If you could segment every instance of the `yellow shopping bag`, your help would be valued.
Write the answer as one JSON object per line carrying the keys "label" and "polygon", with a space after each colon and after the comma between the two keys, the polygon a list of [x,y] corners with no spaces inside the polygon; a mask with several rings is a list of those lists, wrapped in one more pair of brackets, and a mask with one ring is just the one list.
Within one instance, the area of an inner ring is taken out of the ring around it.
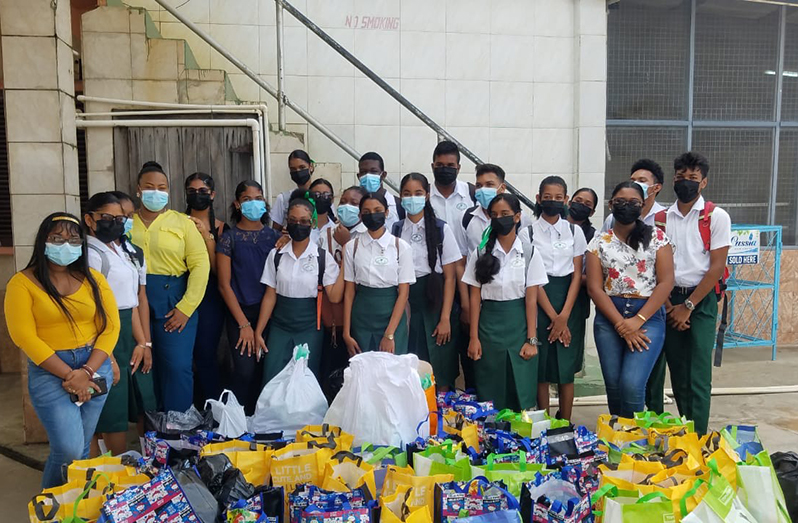
{"label": "yellow shopping bag", "polygon": [[381,515],[381,523],[432,523],[432,518],[430,510],[427,506],[411,506],[410,501],[413,495],[413,488],[407,485],[402,485],[397,488],[395,493],[390,496],[383,496],[379,502],[382,508]]}
{"label": "yellow shopping bag", "polygon": [[229,440],[231,441],[211,443],[201,448],[200,453],[201,457],[209,456],[224,453],[244,451],[268,451],[272,449],[268,446],[263,444],[240,440]]}
{"label": "yellow shopping bag", "polygon": [[400,486],[408,486],[413,488],[412,493],[408,501],[409,507],[427,507],[430,513],[434,513],[435,501],[435,485],[439,483],[445,483],[454,481],[454,476],[451,474],[446,474],[431,476],[415,476],[413,469],[409,467],[402,468],[389,465],[383,488],[382,496],[389,496],[397,492]]}
{"label": "yellow shopping bag", "polygon": [[[85,520],[97,520],[100,516],[100,510],[110,491],[109,487],[99,488],[96,481],[102,476],[96,473],[93,480],[89,481],[77,481],[69,482],[61,486],[43,490],[40,494],[34,496],[28,505],[29,518],[30,522],[35,523],[47,521],[74,521],[75,517]],[[103,481],[108,485],[109,480],[106,476]]]}
{"label": "yellow shopping bag", "polygon": [[620,417],[607,414],[598,415],[597,428],[597,436],[599,440],[604,440],[614,445],[619,446],[633,442],[643,442],[648,440],[648,431],[638,426],[633,419]]}
{"label": "yellow shopping bag", "polygon": [[297,431],[296,438],[296,442],[306,442],[313,441],[317,443],[325,443],[330,441],[334,441],[336,446],[335,450],[342,451],[340,450],[350,451],[352,448],[354,436],[345,432],[340,427],[324,424],[323,425],[307,426]]}
{"label": "yellow shopping bag", "polygon": [[461,413],[454,411],[449,411],[444,414],[443,427],[443,431],[447,434],[451,434],[460,436],[467,447],[475,449],[477,453],[481,452],[479,438],[478,428],[476,424],[472,423],[464,417]]}
{"label": "yellow shopping bag", "polygon": [[332,455],[332,448],[320,446],[314,442],[304,442],[289,445],[282,449],[275,451],[271,459],[271,475],[272,485],[283,487],[286,495],[294,490],[298,484],[311,484],[322,487],[325,465]]}
{"label": "yellow shopping bag", "polygon": [[266,445],[237,440],[208,444],[201,449],[200,454],[203,457],[219,454],[225,454],[230,460],[233,466],[241,471],[247,481],[257,486],[269,483],[271,462],[274,451]]}
{"label": "yellow shopping bag", "polygon": [[322,488],[338,492],[348,492],[356,488],[362,488],[370,493],[372,499],[377,499],[377,494],[374,467],[363,460],[363,458],[348,451],[341,451],[333,455],[326,464]]}
{"label": "yellow shopping bag", "polygon": [[121,457],[101,456],[100,457],[84,460],[77,460],[72,462],[67,469],[67,482],[85,483],[92,480],[95,475],[99,475],[97,484],[100,489],[107,487],[109,483],[118,483],[119,479],[137,475],[135,467],[123,465]]}

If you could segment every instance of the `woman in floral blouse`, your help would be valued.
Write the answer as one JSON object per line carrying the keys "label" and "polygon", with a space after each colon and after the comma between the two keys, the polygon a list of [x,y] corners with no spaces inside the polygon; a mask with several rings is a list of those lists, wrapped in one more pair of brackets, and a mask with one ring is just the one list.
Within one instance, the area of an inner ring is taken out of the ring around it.
{"label": "woman in floral blouse", "polygon": [[672,289],[674,280],[673,251],[663,231],[644,224],[640,216],[645,197],[642,189],[635,182],[625,181],[616,186],[609,203],[614,219],[614,227],[607,232],[596,236],[589,244],[587,256],[587,281],[588,291],[597,308],[594,331],[611,414],[630,417],[636,412],[644,410],[646,382],[663,347],[665,328],[665,314],[664,305]]}

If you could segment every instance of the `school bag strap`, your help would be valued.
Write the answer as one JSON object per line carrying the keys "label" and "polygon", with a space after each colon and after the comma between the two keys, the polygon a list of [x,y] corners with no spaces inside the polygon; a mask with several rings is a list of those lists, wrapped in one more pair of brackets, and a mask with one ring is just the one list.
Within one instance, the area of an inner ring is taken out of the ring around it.
{"label": "school bag strap", "polygon": [[404,218],[399,220],[392,225],[392,229],[391,232],[393,236],[398,237],[396,238],[401,237],[402,230],[404,223]]}
{"label": "school bag strap", "polygon": [[465,231],[468,227],[471,221],[473,220],[474,216],[472,213],[480,206],[477,204],[467,209],[464,213],[462,220],[462,226]]}
{"label": "school bag strap", "polygon": [[476,192],[476,188],[474,184],[470,182],[467,182],[469,193],[469,195],[473,203],[477,203],[476,195],[475,194]]}
{"label": "school bag strap", "polygon": [[320,244],[317,248],[318,250],[318,271],[317,294],[317,330],[321,330],[322,312],[323,294],[324,290],[323,279],[326,267],[326,252]]}
{"label": "school bag strap", "polygon": [[402,207],[401,203],[401,199],[398,195],[393,195],[394,200],[396,204],[397,215],[400,220],[404,220],[406,217],[406,212],[404,208]]}
{"label": "school bag strap", "polygon": [[703,209],[699,213],[699,220],[698,225],[700,234],[704,248],[704,253],[711,251],[711,217],[716,206],[713,202],[706,201]]}
{"label": "school bag strap", "polygon": [[525,268],[525,272],[524,276],[526,282],[526,277],[528,273],[529,268],[535,249],[533,242],[532,244],[533,226],[529,224],[528,228],[529,238],[529,242],[522,242],[522,247],[524,252]]}
{"label": "school bag strap", "polygon": [[110,270],[110,262],[106,253],[97,246],[92,243],[88,243],[88,248],[96,252],[100,256],[101,260],[101,271],[102,275],[106,278],[108,277]]}
{"label": "school bag strap", "polygon": [[659,211],[655,214],[654,223],[657,228],[664,232],[666,231],[667,219],[667,208]]}

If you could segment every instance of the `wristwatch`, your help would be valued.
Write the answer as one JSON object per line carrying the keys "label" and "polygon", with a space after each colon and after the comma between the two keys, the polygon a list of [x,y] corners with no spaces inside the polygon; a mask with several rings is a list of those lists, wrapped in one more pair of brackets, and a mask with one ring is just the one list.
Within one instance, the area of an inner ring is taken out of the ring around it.
{"label": "wristwatch", "polygon": [[392,341],[394,340],[394,334],[384,334],[383,338],[384,337],[389,340]]}
{"label": "wristwatch", "polygon": [[688,299],[684,302],[685,307],[689,310],[692,311],[695,309],[695,306],[693,302]]}
{"label": "wristwatch", "polygon": [[527,343],[531,345],[536,346],[540,345],[540,343],[537,337],[527,338],[526,343]]}

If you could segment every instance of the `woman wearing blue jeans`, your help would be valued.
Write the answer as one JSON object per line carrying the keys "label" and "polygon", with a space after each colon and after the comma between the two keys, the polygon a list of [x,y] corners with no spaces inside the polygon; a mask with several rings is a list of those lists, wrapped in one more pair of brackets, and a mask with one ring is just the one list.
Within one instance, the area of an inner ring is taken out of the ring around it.
{"label": "woman wearing blue jeans", "polygon": [[664,305],[674,285],[673,252],[669,242],[662,231],[647,225],[639,218],[646,194],[643,186],[633,181],[625,181],[616,186],[609,203],[614,219],[614,227],[606,233],[597,236],[589,243],[587,256],[587,281],[588,291],[597,308],[594,333],[606,389],[610,414],[628,417],[644,410],[646,382],[663,347],[665,330],[665,316]]}

